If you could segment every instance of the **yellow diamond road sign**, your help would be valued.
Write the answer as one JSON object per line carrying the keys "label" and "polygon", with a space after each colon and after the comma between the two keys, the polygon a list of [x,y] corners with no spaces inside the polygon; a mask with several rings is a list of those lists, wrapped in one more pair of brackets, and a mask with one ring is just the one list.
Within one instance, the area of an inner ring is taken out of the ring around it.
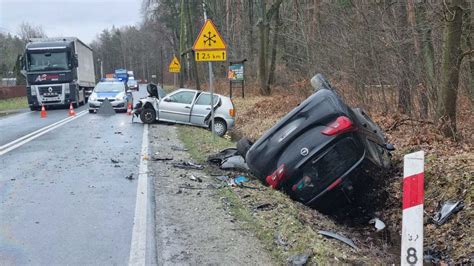
{"label": "yellow diamond road sign", "polygon": [[174,56],[169,66],[169,72],[174,73],[179,73],[181,69],[181,66],[179,60],[175,57],[177,56]]}
{"label": "yellow diamond road sign", "polygon": [[223,39],[213,22],[209,19],[207,19],[204,24],[193,46],[193,50],[197,51],[216,50],[226,50],[226,45]]}

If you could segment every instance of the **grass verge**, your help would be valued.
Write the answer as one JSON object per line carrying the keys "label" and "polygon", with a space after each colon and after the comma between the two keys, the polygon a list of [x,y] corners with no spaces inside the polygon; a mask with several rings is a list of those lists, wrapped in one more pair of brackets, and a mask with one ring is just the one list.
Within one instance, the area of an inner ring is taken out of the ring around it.
{"label": "grass verge", "polygon": [[[320,229],[332,229],[337,228],[333,221],[320,213],[290,199],[282,193],[268,188],[260,184],[256,179],[250,182],[255,189],[225,187],[217,190],[216,196],[222,201],[224,206],[234,217],[238,222],[242,229],[252,232],[257,237],[272,256],[280,264],[286,264],[289,257],[296,254],[307,253],[311,254],[310,263],[325,264],[347,262],[351,263],[368,262],[382,262],[368,257],[364,254],[357,253],[343,244],[326,239],[316,232]],[[236,145],[227,139],[216,137],[214,141],[210,132],[202,128],[179,126],[178,135],[190,153],[191,157],[200,163],[204,163],[208,155],[228,147]],[[269,208],[258,209],[257,206],[269,203]]]}
{"label": "grass verge", "polygon": [[13,110],[28,108],[28,104],[27,99],[26,97],[14,97],[16,98],[4,99],[0,100],[0,111]]}

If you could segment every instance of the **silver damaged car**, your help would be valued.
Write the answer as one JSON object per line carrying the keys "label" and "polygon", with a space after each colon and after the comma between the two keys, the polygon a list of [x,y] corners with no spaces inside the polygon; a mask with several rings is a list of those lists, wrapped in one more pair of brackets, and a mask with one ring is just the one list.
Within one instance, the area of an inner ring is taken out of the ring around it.
{"label": "silver damaged car", "polygon": [[[184,124],[193,125],[203,127],[210,128],[211,112],[211,98],[210,93],[189,89],[179,89],[165,96],[163,90],[159,87],[153,84],[149,84],[147,88],[149,95],[137,104],[134,111],[138,116],[139,113],[141,120],[145,123],[152,123],[156,121],[161,121]],[[234,106],[230,98],[218,94],[214,94],[213,104],[214,110],[214,130],[217,135],[222,136],[230,129],[234,127],[235,119],[235,111]]]}

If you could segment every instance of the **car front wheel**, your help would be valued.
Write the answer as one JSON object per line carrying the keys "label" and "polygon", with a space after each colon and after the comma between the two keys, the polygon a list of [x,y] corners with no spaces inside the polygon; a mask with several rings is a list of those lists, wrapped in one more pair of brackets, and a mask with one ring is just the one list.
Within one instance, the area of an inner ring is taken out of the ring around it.
{"label": "car front wheel", "polygon": [[227,130],[227,127],[226,122],[220,119],[216,119],[215,121],[214,119],[214,132],[219,136],[224,136]]}
{"label": "car front wheel", "polygon": [[154,109],[150,108],[147,108],[143,109],[140,115],[140,119],[141,119],[143,123],[149,124],[155,122],[156,118],[156,113]]}

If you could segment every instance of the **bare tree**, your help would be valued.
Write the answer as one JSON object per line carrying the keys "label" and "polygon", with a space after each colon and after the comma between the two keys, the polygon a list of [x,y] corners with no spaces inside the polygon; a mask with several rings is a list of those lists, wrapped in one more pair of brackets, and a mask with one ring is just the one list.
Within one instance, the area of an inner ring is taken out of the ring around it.
{"label": "bare tree", "polygon": [[18,30],[18,34],[22,40],[26,42],[27,41],[31,38],[42,38],[47,37],[41,25],[36,26],[32,25],[27,22],[22,22],[19,27]]}

